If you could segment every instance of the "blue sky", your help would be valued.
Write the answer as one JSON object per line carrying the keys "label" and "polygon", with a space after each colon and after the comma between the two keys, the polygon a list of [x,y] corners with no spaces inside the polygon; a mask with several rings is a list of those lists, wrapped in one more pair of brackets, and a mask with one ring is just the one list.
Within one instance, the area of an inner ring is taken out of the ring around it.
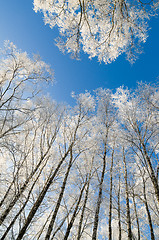
{"label": "blue sky", "polygon": [[130,88],[135,88],[138,81],[149,82],[158,82],[159,72],[159,18],[156,17],[150,20],[150,26],[149,37],[143,47],[144,53],[140,55],[138,60],[132,65],[126,60],[124,55],[120,56],[116,61],[110,64],[99,63],[96,59],[89,60],[87,54],[81,54],[81,60],[79,61],[70,58],[69,54],[63,55],[55,45],[53,40],[58,36],[58,32],[57,28],[51,29],[48,25],[44,25],[43,19],[43,15],[39,13],[35,13],[33,10],[33,0],[6,0],[0,2],[0,47],[3,47],[4,40],[11,40],[16,46],[29,54],[36,53],[40,54],[42,60],[51,65],[51,66],[55,73],[56,84],[45,89],[45,92],[49,92],[52,98],[59,102],[66,102],[72,104],[71,95],[72,90],[76,93],[81,93],[87,90],[91,91],[100,87],[114,89],[122,85],[127,86]]}

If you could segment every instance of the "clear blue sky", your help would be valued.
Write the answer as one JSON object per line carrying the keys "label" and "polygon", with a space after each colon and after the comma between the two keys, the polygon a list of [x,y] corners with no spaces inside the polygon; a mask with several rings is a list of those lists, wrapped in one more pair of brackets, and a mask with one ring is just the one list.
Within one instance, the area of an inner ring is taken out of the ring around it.
{"label": "clear blue sky", "polygon": [[55,100],[59,102],[63,101],[71,104],[72,101],[70,95],[73,90],[76,93],[81,93],[87,90],[93,90],[100,87],[114,89],[122,85],[128,86],[130,88],[135,88],[138,81],[151,82],[157,82],[159,75],[159,18],[155,18],[151,19],[150,24],[149,38],[143,46],[144,53],[140,55],[138,60],[132,65],[126,60],[124,55],[119,57],[116,61],[110,64],[106,65],[103,63],[100,64],[97,59],[89,60],[86,54],[81,54],[81,60],[79,61],[71,59],[68,54],[63,55],[54,44],[54,40],[58,35],[58,29],[50,29],[48,25],[44,25],[43,19],[43,15],[39,13],[35,13],[33,10],[33,0],[0,0],[0,47],[3,47],[4,40],[11,40],[16,46],[29,54],[35,53],[39,53],[42,59],[54,68],[56,84],[46,89]]}

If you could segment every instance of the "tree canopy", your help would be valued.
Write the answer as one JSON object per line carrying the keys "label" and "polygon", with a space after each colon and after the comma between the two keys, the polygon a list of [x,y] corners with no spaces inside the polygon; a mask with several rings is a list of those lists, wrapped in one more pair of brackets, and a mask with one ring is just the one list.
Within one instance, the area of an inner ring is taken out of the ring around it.
{"label": "tree canopy", "polygon": [[78,59],[81,49],[91,57],[97,57],[99,61],[104,61],[105,63],[109,63],[116,59],[121,53],[126,53],[127,59],[132,62],[136,59],[137,55],[142,51],[141,44],[146,41],[148,34],[148,21],[152,16],[157,14],[159,4],[158,0],[145,1],[141,0],[67,0],[34,0],[34,8],[35,12],[40,11],[44,14],[44,18],[45,24],[49,24],[51,28],[58,26],[60,37],[56,39],[58,48],[71,54]]}
{"label": "tree canopy", "polygon": [[49,67],[37,57],[33,59],[20,51],[11,43],[7,43],[0,60],[0,148],[0,207],[0,232],[1,240],[6,239],[42,239],[64,239],[93,240],[105,238],[110,240],[123,239],[159,239],[158,229],[159,225],[159,186],[158,182],[159,176],[159,90],[158,85],[151,85],[140,83],[134,91],[120,87],[113,94],[112,90],[99,88],[92,93],[87,91],[77,95],[72,93],[76,104],[72,107],[58,103],[39,93],[39,80],[44,82],[53,80],[52,72]]}

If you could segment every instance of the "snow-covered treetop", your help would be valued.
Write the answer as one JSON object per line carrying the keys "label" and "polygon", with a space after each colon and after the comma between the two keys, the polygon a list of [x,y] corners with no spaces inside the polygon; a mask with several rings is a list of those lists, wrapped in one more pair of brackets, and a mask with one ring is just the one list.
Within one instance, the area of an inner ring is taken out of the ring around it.
{"label": "snow-covered treetop", "polygon": [[60,36],[57,40],[57,46],[63,51],[70,53],[75,57],[78,58],[81,47],[84,52],[88,54],[90,58],[97,57],[99,61],[103,61],[107,64],[113,61],[121,54],[125,52],[129,61],[133,62],[141,51],[141,43],[146,41],[148,27],[147,20],[154,14],[158,8],[159,4],[158,0],[154,1],[126,0],[55,0],[34,0],[34,8],[35,12],[39,11],[43,12],[45,24],[49,24],[52,29],[55,25],[59,28]]}

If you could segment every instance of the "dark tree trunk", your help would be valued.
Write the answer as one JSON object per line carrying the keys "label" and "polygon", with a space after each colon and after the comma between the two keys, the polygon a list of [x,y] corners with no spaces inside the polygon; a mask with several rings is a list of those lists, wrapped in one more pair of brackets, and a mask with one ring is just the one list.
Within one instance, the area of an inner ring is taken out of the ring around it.
{"label": "dark tree trunk", "polygon": [[105,149],[103,157],[103,166],[102,173],[99,186],[99,190],[97,204],[95,214],[94,222],[93,231],[92,240],[96,240],[97,238],[97,233],[99,218],[100,207],[102,199],[102,193],[104,178],[105,174],[106,162],[106,147],[105,145]]}
{"label": "dark tree trunk", "polygon": [[155,240],[155,238],[153,228],[151,217],[151,214],[150,213],[148,204],[146,195],[145,182],[144,177],[143,179],[143,187],[144,201],[145,206],[148,218],[150,230],[151,236],[151,240]]}
{"label": "dark tree trunk", "polygon": [[127,175],[127,169],[125,156],[124,147],[123,150],[123,154],[124,170],[124,175],[125,183],[126,199],[126,204],[127,220],[127,224],[128,236],[128,240],[133,240],[131,228],[131,220],[130,213],[129,198],[128,186]]}
{"label": "dark tree trunk", "polygon": [[120,205],[120,171],[119,173],[119,183],[118,196],[118,221],[119,235],[119,240],[121,240],[121,217],[120,210],[121,212]]}
{"label": "dark tree trunk", "polygon": [[150,159],[147,153],[146,148],[144,143],[142,141],[142,145],[144,153],[146,159],[150,170],[151,178],[154,188],[155,192],[155,194],[159,205],[159,189],[158,180],[156,176],[155,177],[155,172],[154,172],[152,164]]}
{"label": "dark tree trunk", "polygon": [[112,188],[113,184],[112,186],[113,180],[113,160],[114,154],[114,150],[113,148],[112,155],[111,163],[110,174],[110,192],[109,207],[109,240],[112,240],[112,228],[111,224],[112,220]]}
{"label": "dark tree trunk", "polygon": [[137,211],[135,199],[134,189],[132,190],[133,192],[133,201],[135,214],[137,227],[138,231],[138,240],[140,240],[140,228],[138,216]]}

